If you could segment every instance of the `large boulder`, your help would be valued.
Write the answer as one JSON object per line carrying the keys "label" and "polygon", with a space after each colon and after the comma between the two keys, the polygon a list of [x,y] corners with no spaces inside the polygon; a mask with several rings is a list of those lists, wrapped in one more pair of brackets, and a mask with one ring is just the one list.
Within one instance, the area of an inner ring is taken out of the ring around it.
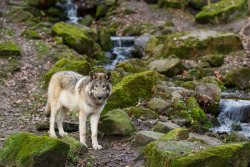
{"label": "large boulder", "polygon": [[133,74],[125,77],[118,83],[114,86],[113,91],[106,104],[104,108],[102,113],[104,114],[108,112],[110,110],[118,108],[124,108],[129,106],[133,106],[137,104],[139,100],[139,98],[150,98],[155,95],[157,90],[156,87],[156,73],[152,71],[141,72],[143,73]]}
{"label": "large boulder", "polygon": [[4,43],[0,43],[0,57],[4,57],[15,56],[20,56],[21,54],[19,47],[14,43],[10,42],[2,42]]}
{"label": "large boulder", "polygon": [[89,75],[90,70],[91,72],[91,67],[90,63],[85,60],[71,60],[66,58],[62,58],[57,62],[55,64],[49,71],[49,72],[45,74],[45,79],[44,88],[47,88],[49,84],[49,82],[53,74],[60,71],[69,71],[67,70],[73,71],[79,73],[83,75]]}
{"label": "large boulder", "polygon": [[249,165],[250,159],[250,143],[244,142],[246,143],[241,143],[224,145],[215,147],[211,147],[207,149],[204,149],[195,153],[191,155],[182,156],[173,158],[169,164],[170,167],[180,167],[178,166],[186,167],[197,166],[201,167],[214,166],[222,166],[229,167],[233,166],[242,167],[246,167]]}
{"label": "large boulder", "polygon": [[169,57],[169,58],[158,60],[153,61],[150,63],[149,64],[150,70],[155,70],[160,73],[166,75],[168,77],[172,77],[176,75],[181,74],[183,71],[183,69],[181,61],[178,57]]}
{"label": "large boulder", "polygon": [[144,146],[151,142],[160,138],[165,135],[162,133],[150,131],[146,131],[142,130],[144,131],[140,131],[136,133],[135,140],[135,144],[139,146]]}
{"label": "large boulder", "polygon": [[100,117],[100,120],[98,125],[98,129],[102,132],[108,135],[121,135],[125,136],[130,135],[135,131],[135,127],[131,121],[128,115],[125,111],[119,109],[115,109]]}
{"label": "large boulder", "polygon": [[3,148],[0,153],[0,166],[27,166],[31,167],[42,166],[52,167],[56,166],[60,167],[65,166],[66,159],[70,148],[68,144],[58,139],[51,138],[47,136],[41,136],[43,137],[38,136],[28,133],[15,133],[8,137],[3,144]]}
{"label": "large boulder", "polygon": [[137,58],[132,58],[134,59],[129,59],[124,61],[116,66],[116,68],[122,68],[127,72],[136,73],[145,72],[143,71],[148,71],[149,69],[149,67],[139,59]]}
{"label": "large boulder", "polygon": [[224,78],[223,79],[227,85],[232,86],[236,86],[240,89],[245,89],[250,88],[250,68],[246,67],[243,68],[235,69],[234,69],[225,74]]}
{"label": "large boulder", "polygon": [[146,51],[148,54],[152,51],[154,47],[160,44],[164,44],[164,54],[167,55],[175,54],[178,57],[182,59],[187,59],[196,56],[201,56],[209,54],[226,53],[237,50],[243,49],[242,41],[238,35],[230,33],[223,33],[211,30],[195,30],[195,31],[179,33],[174,33],[167,36],[151,37],[147,44]]}
{"label": "large boulder", "polygon": [[233,1],[229,0],[223,0],[221,1],[220,1],[204,7],[202,9],[195,17],[196,22],[201,23],[213,23],[211,24],[220,23],[227,23],[231,21],[233,19],[241,16],[245,16],[247,13],[248,9],[247,0],[237,0]]}
{"label": "large boulder", "polygon": [[106,27],[102,27],[98,30],[99,38],[99,42],[104,51],[111,49],[113,46],[110,36],[110,35]]}
{"label": "large boulder", "polygon": [[62,37],[65,44],[74,49],[78,52],[82,54],[87,54],[89,57],[93,51],[94,42],[88,34],[84,29],[78,28],[72,25],[67,24],[63,22],[61,22],[54,24],[52,27],[52,33],[54,34]]}

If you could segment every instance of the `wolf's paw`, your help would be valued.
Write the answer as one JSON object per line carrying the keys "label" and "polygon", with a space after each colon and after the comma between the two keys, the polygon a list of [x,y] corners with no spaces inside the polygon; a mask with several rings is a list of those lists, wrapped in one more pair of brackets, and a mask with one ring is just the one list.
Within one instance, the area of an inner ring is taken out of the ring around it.
{"label": "wolf's paw", "polygon": [[94,150],[98,150],[102,149],[102,146],[98,144],[93,144],[93,148]]}
{"label": "wolf's paw", "polygon": [[68,133],[64,132],[59,134],[61,135],[59,136],[62,136],[63,137],[68,135]]}
{"label": "wolf's paw", "polygon": [[50,137],[55,138],[57,138],[56,134],[50,134]]}

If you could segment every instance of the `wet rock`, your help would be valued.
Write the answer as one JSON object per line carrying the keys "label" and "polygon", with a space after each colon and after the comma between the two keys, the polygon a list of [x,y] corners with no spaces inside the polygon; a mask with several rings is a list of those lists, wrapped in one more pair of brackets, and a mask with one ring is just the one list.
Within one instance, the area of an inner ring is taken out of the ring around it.
{"label": "wet rock", "polygon": [[227,138],[227,141],[230,142],[240,142],[249,141],[249,139],[248,139],[242,134],[238,132],[234,132],[236,131],[232,132]]}
{"label": "wet rock", "polygon": [[7,138],[3,144],[3,148],[0,153],[0,165],[5,166],[29,166],[33,167],[37,166],[41,166],[41,165],[50,167],[57,166],[64,166],[70,148],[68,144],[60,140],[52,138],[45,136],[40,137],[29,133],[15,133]]}
{"label": "wet rock", "polygon": [[140,131],[136,133],[135,140],[135,144],[139,146],[144,146],[153,141],[158,139],[163,136],[165,135],[162,133],[155,132],[151,131]]}
{"label": "wet rock", "polygon": [[106,114],[101,116],[98,126],[98,129],[102,132],[108,135],[121,135],[125,136],[130,135],[135,131],[135,127],[129,118],[128,114],[125,111],[118,109],[110,111]]}
{"label": "wet rock", "polygon": [[180,126],[171,122],[158,122],[154,128],[153,130],[154,132],[158,132],[165,133],[165,134],[171,131],[172,130],[179,128],[180,128]]}
{"label": "wet rock", "polygon": [[139,107],[133,107],[130,109],[125,111],[127,112],[127,113],[132,115],[136,118],[145,117],[143,118],[150,119],[155,119],[159,118],[159,115],[153,111],[147,108]]}
{"label": "wet rock", "polygon": [[106,27],[101,27],[98,31],[99,38],[99,42],[103,49],[104,50],[106,51],[107,50],[111,49],[113,46],[110,36],[109,32],[107,31]]}
{"label": "wet rock", "polygon": [[93,51],[94,42],[93,41],[85,30],[80,28],[75,27],[71,25],[67,24],[63,22],[61,22],[54,24],[52,27],[52,33],[62,37],[64,41],[65,44],[79,52],[79,53],[84,54],[90,55]]}
{"label": "wet rock", "polygon": [[74,153],[75,155],[75,153],[80,154],[78,153],[83,154],[87,152],[88,152],[88,147],[85,147],[87,146],[81,143],[81,142],[77,140],[72,137],[71,137],[68,135],[67,135],[63,137],[62,140],[69,145],[70,145],[70,151]]}
{"label": "wet rock", "polygon": [[16,56],[20,56],[21,54],[19,47],[14,43],[8,42],[2,42],[4,43],[0,43],[0,55],[1,57]]}
{"label": "wet rock", "polygon": [[196,22],[201,23],[210,23],[214,24],[223,23],[227,23],[234,19],[235,18],[239,17],[244,16],[247,14],[248,9],[247,4],[247,0],[237,0],[233,3],[229,0],[224,0],[220,1],[204,7],[202,9],[195,17]]}
{"label": "wet rock", "polygon": [[[200,151],[195,152],[191,155],[182,156],[171,159],[169,166],[177,167],[178,166],[230,166],[239,166],[243,167],[244,166],[248,166],[248,165],[250,161],[249,157],[250,155],[250,149],[249,142],[244,142],[246,143],[232,144],[224,145],[215,147],[211,147],[206,149],[203,149]],[[162,160],[163,162],[166,158]]]}
{"label": "wet rock", "polygon": [[224,78],[223,76],[223,80],[224,80],[226,85],[232,86],[236,86],[240,89],[245,89],[250,88],[250,68],[246,67],[242,68],[234,69],[225,74]]}
{"label": "wet rock", "polygon": [[41,36],[36,32],[32,30],[27,29],[22,32],[21,36],[32,39],[41,39]]}
{"label": "wet rock", "polygon": [[154,95],[156,94],[156,81],[155,79],[156,73],[152,71],[148,71],[144,72],[130,75],[125,77],[118,83],[113,87],[113,91],[106,104],[103,110],[102,114],[106,113],[110,110],[118,108],[124,108],[129,106],[133,106],[137,104],[139,100],[139,98],[150,98]]}
{"label": "wet rock", "polygon": [[182,64],[180,59],[176,57],[170,57],[165,59],[152,61],[153,62],[149,63],[150,70],[155,70],[160,73],[166,75],[168,77],[172,77],[183,72]]}
{"label": "wet rock", "polygon": [[161,99],[157,98],[152,98],[148,103],[147,107],[148,105],[148,109],[149,107],[152,111],[153,109],[156,113],[160,113],[163,114],[166,109],[167,111],[167,109],[170,105],[169,103]]}
{"label": "wet rock", "polygon": [[73,71],[79,73],[83,75],[88,75],[91,70],[91,66],[90,63],[83,59],[84,60],[72,60],[65,58],[63,58],[61,59],[55,63],[55,65],[50,69],[48,73],[45,74],[45,79],[44,88],[47,88],[50,80],[53,74],[60,71],[69,71],[67,70]]}
{"label": "wet rock", "polygon": [[149,69],[149,67],[143,62],[139,59],[137,58],[132,58],[134,59],[129,59],[124,61],[116,66],[116,68],[122,68],[127,72],[136,73],[145,72],[143,71],[148,71]]}

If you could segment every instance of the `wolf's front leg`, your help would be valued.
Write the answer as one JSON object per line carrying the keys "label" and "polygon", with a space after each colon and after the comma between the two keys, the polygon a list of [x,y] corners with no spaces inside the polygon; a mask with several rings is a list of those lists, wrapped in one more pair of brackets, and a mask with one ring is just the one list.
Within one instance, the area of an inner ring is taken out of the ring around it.
{"label": "wolf's front leg", "polygon": [[87,115],[82,109],[79,114],[79,128],[80,138],[80,142],[87,146],[86,143],[86,123]]}
{"label": "wolf's front leg", "polygon": [[100,114],[98,113],[96,114],[94,114],[90,116],[91,129],[92,137],[92,145],[95,150],[99,150],[102,149],[102,146],[98,144],[97,135],[98,124],[100,116]]}

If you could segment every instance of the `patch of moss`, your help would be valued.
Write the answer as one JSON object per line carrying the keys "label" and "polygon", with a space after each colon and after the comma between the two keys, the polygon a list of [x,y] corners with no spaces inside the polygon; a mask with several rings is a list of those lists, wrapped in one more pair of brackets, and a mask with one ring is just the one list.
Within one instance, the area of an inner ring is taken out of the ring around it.
{"label": "patch of moss", "polygon": [[107,50],[111,49],[113,46],[110,36],[110,35],[106,27],[102,27],[98,30],[99,38],[99,42],[103,49],[104,50],[106,51]]}
{"label": "patch of moss", "polygon": [[21,53],[19,48],[15,43],[9,42],[2,42],[4,43],[0,43],[0,55],[2,58],[6,58],[10,56],[21,56]]}
{"label": "patch of moss", "polygon": [[116,66],[116,68],[122,68],[127,72],[136,73],[145,72],[143,71],[148,71],[149,69],[150,68],[139,59],[137,58],[132,58],[134,59],[129,59],[124,61]]}
{"label": "patch of moss", "polygon": [[139,118],[143,116],[144,117],[148,119],[155,119],[159,118],[159,115],[153,111],[147,108],[139,107],[133,107],[128,110],[125,110],[127,113],[132,115],[136,118],[138,119]]}
{"label": "patch of moss", "polygon": [[203,111],[200,107],[195,98],[193,97],[189,97],[187,100],[187,107],[191,110],[190,113],[190,114],[194,120],[204,121],[206,120],[206,116]]}
{"label": "patch of moss", "polygon": [[55,139],[45,136],[40,137],[29,133],[15,133],[8,137],[3,144],[3,148],[0,153],[0,165],[7,166],[38,166],[42,164],[45,166],[63,166],[65,162],[67,155],[69,151],[69,145],[58,139]]}
{"label": "patch of moss", "polygon": [[11,22],[16,23],[17,23],[28,20],[28,19],[33,17],[33,15],[29,12],[22,10],[20,10],[15,13],[9,18]]}
{"label": "patch of moss", "polygon": [[185,140],[189,138],[189,133],[188,129],[178,128],[173,130],[172,130],[165,135],[160,138],[159,140]]}
{"label": "patch of moss", "polygon": [[130,75],[123,78],[119,83],[114,86],[113,91],[106,104],[104,108],[102,113],[104,114],[108,112],[110,110],[118,108],[122,108],[136,105],[138,102],[140,97],[141,98],[149,98],[156,94],[156,81],[157,81],[155,72],[151,71],[147,71],[142,73],[134,74]]}
{"label": "patch of moss", "polygon": [[21,36],[31,39],[29,38],[34,39],[41,39],[41,36],[36,32],[32,30],[28,29],[27,29],[23,31],[21,35]]}

